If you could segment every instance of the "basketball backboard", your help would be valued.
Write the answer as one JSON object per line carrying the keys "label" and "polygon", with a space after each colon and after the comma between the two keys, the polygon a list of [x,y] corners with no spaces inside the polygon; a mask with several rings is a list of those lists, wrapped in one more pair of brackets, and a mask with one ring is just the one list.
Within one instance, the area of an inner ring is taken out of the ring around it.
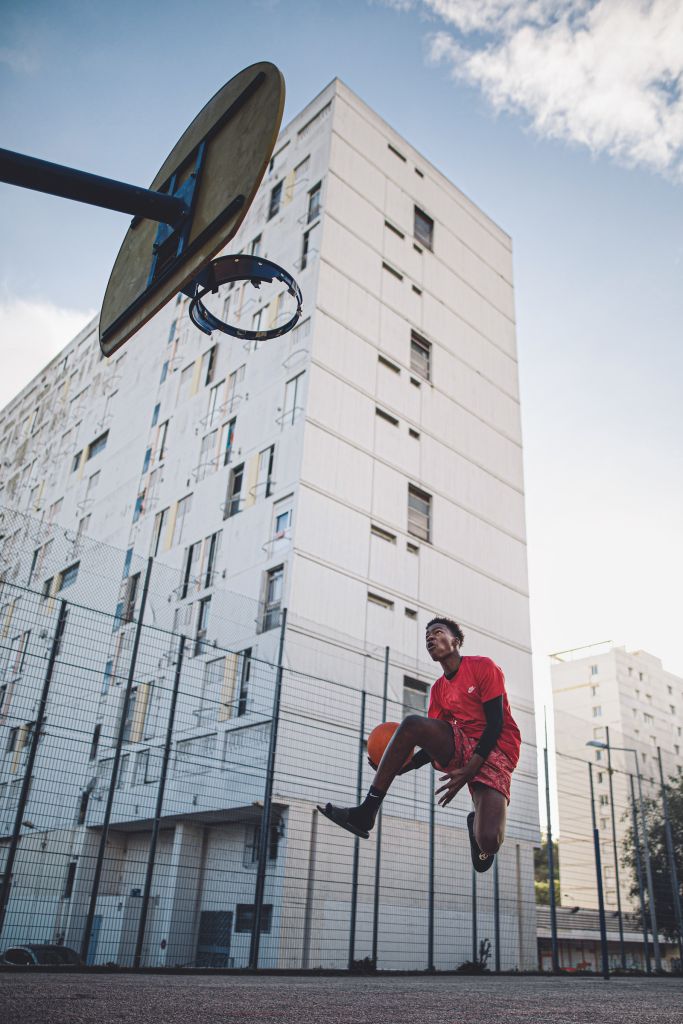
{"label": "basketball backboard", "polygon": [[270,160],[282,119],[285,89],[283,76],[275,65],[264,61],[246,68],[221,88],[199,113],[167,157],[149,189],[182,199],[188,211],[173,225],[135,216],[116,259],[105,293],[100,318],[100,345],[103,353],[110,356],[173,297],[195,279],[208,262],[235,236],[254,198]]}

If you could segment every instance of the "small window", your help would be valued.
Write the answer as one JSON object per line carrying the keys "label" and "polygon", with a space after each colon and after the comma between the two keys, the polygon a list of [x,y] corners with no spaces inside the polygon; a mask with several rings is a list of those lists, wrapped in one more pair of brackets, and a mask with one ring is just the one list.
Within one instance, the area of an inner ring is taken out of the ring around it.
{"label": "small window", "polygon": [[426,380],[431,380],[431,344],[414,330],[411,330],[410,369]]}
{"label": "small window", "polygon": [[182,542],[185,524],[191,509],[192,501],[192,493],[183,498],[177,503],[177,507],[173,542],[174,545]]}
{"label": "small window", "polygon": [[146,474],[149,468],[151,459],[151,447],[147,447],[143,460],[142,475]]}
{"label": "small window", "polygon": [[378,355],[378,362],[382,365],[396,374],[400,374],[400,367],[382,355]]}
{"label": "small window", "polygon": [[393,610],[394,606],[394,602],[391,600],[377,593],[368,591],[367,596],[368,602],[379,606],[388,610]]}
{"label": "small window", "polygon": [[197,618],[197,628],[194,652],[195,656],[205,653],[207,646],[206,641],[208,629],[208,624],[211,601],[211,597],[207,596],[199,601],[199,606]]}
{"label": "small window", "polygon": [[284,574],[284,566],[280,565],[268,571],[266,575],[263,619],[262,620],[262,631],[267,631],[278,626],[280,622],[280,614]]}
{"label": "small window", "polygon": [[593,717],[601,717],[602,715],[602,710],[601,706],[594,706],[592,710],[592,713]]}
{"label": "small window", "polygon": [[92,458],[100,452],[106,447],[108,438],[108,431],[102,434],[89,445],[86,459],[88,460]]}
{"label": "small window", "polygon": [[258,494],[262,493],[265,497],[271,496],[273,487],[273,474],[275,446],[271,445],[259,453],[257,476],[256,493]]}
{"label": "small window", "polygon": [[401,282],[403,279],[403,275],[397,270],[389,264],[383,260],[381,267]]}
{"label": "small window", "polygon": [[308,201],[307,222],[309,223],[319,217],[321,204],[321,183],[319,182],[308,192]]}
{"label": "small window", "polygon": [[388,148],[390,152],[391,152],[403,162],[407,162],[407,158],[395,147],[390,143],[388,143]]}
{"label": "small window", "polygon": [[596,676],[598,673],[598,665],[592,665],[591,664],[590,669],[591,676]]}
{"label": "small window", "polygon": [[376,415],[380,418],[395,426],[399,426],[399,420],[395,417],[386,411],[380,408],[381,407],[376,407]]}
{"label": "small window", "polygon": [[297,376],[286,382],[282,420],[283,425],[294,425],[302,408],[301,404],[303,388],[303,379],[305,371],[301,371]]}
{"label": "small window", "polygon": [[426,714],[428,697],[429,685],[425,682],[406,676],[404,676],[403,691],[403,708],[404,714],[409,714],[413,713]]}
{"label": "small window", "polygon": [[58,591],[61,591],[74,584],[77,578],[80,563],[78,561],[61,572],[58,578]]}
{"label": "small window", "polygon": [[400,238],[404,240],[405,236],[403,232],[389,221],[385,219],[385,226],[393,233]]}
{"label": "small window", "polygon": [[238,664],[238,681],[239,685],[238,694],[237,716],[242,716],[248,711],[248,699],[251,668],[251,661],[252,649],[248,648],[240,652]]}
{"label": "small window", "polygon": [[166,421],[160,425],[158,429],[157,440],[157,462],[161,462],[165,457],[167,453],[166,450],[166,445],[169,421]]}
{"label": "small window", "polygon": [[234,442],[234,437],[236,418],[234,418],[222,427],[222,433],[221,448],[223,452],[223,466],[228,465],[231,461]]}
{"label": "small window", "polygon": [[430,250],[433,250],[434,221],[425,213],[416,206],[414,208],[414,236],[419,243]]}
{"label": "small window", "polygon": [[101,723],[99,723],[94,726],[90,752],[90,760],[96,759],[101,732]]}
{"label": "small window", "polygon": [[71,471],[76,472],[80,465],[82,455],[82,451],[79,451],[73,458]]}
{"label": "small window", "polygon": [[[251,933],[254,926],[254,918],[255,910],[254,905],[242,905],[236,906],[236,917],[235,932],[240,933],[244,932]],[[267,904],[263,904],[261,913],[260,924],[260,933],[267,934],[271,932],[272,914],[272,905]]]}
{"label": "small window", "polygon": [[371,534],[385,541],[396,544],[396,535],[374,524],[371,524]]}
{"label": "small window", "polygon": [[244,470],[244,462],[231,470],[228,486],[227,497],[224,509],[224,519],[234,516],[240,511],[240,497],[243,480]]}
{"label": "small window", "polygon": [[77,866],[77,861],[73,861],[68,864],[67,875],[63,895],[63,899],[69,899],[72,895],[73,889]]}
{"label": "small window", "polygon": [[208,351],[203,354],[202,361],[202,371],[204,375],[204,385],[206,386],[212,383],[214,375],[216,362],[217,346],[213,345]]}
{"label": "small window", "polygon": [[285,537],[287,530],[291,527],[292,508],[279,511],[276,510],[274,517],[273,532],[273,539],[277,540]]}
{"label": "small window", "polygon": [[250,254],[257,257],[261,255],[262,236],[260,234],[251,241],[250,247]]}
{"label": "small window", "polygon": [[280,210],[283,186],[283,181],[279,181],[273,188],[271,192],[268,215],[268,220],[269,220],[276,216]]}
{"label": "small window", "polygon": [[416,487],[409,485],[408,492],[408,533],[428,542],[431,536],[431,496]]}

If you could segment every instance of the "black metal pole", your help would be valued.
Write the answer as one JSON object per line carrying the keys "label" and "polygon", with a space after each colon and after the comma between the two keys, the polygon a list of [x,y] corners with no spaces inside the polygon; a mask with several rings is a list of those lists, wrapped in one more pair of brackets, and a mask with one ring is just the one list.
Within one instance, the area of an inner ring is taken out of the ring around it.
{"label": "black metal pole", "polygon": [[49,194],[168,224],[175,224],[188,213],[188,208],[182,200],[173,196],[147,189],[0,148],[0,181]]}
{"label": "black metal pole", "polygon": [[618,855],[613,784],[613,771],[611,761],[611,751],[609,733],[609,727],[606,726],[606,736],[608,768],[609,792],[611,813],[612,838],[617,904],[621,965],[623,970],[627,969],[623,924],[620,887]]}
{"label": "black metal pole", "polygon": [[609,980],[609,966],[604,899],[602,880],[600,843],[599,831],[597,825],[595,810],[593,775],[593,763],[588,762],[590,786],[591,812],[592,818],[597,887],[599,910],[600,934],[602,966],[602,975],[605,980]]}
{"label": "black metal pole", "polygon": [[637,809],[633,778],[629,773],[632,814],[632,822],[636,870],[639,892],[639,901],[643,933],[644,957],[646,972],[651,974],[651,967],[647,921],[645,907],[643,873],[642,869]]}
{"label": "black metal pole", "polygon": [[141,913],[138,927],[133,967],[139,968],[140,964],[149,904],[156,853],[170,754],[179,686],[185,649],[186,637],[181,635],[179,646],[164,749],[156,806],[149,851],[143,895]]}
{"label": "black metal pole", "polygon": [[17,809],[0,891],[0,935],[3,929],[10,895],[13,868],[20,839],[25,810],[29,794],[35,760],[45,718],[45,711],[55,663],[59,652],[67,616],[67,601],[61,600],[56,628],[53,639],[32,737],[19,796]]}
{"label": "black metal pole", "polygon": [[653,951],[656,971],[660,972],[662,968],[656,912],[654,887],[649,844],[649,836],[642,789],[642,783],[637,751],[633,749],[636,767],[636,773],[643,840],[643,845],[645,865],[645,872],[647,887],[650,918],[650,929],[652,936]]}
{"label": "black metal pole", "polygon": [[283,608],[279,642],[278,660],[273,707],[264,796],[264,802],[259,839],[258,861],[255,892],[253,923],[250,946],[249,968],[255,971],[258,967],[262,913],[266,870],[270,839],[275,761],[279,720],[283,672],[283,660],[287,615],[287,610]]}
{"label": "black metal pole", "polygon": [[435,885],[435,775],[433,766],[430,766],[429,787],[430,798],[429,815],[429,892],[428,915],[428,971],[433,972],[435,968],[434,961],[434,923]]}
{"label": "black metal pole", "polygon": [[495,952],[495,972],[500,973],[501,967],[500,944],[500,909],[499,886],[498,859],[497,855],[494,859],[493,871],[494,891],[494,930]]}
{"label": "black metal pole", "polygon": [[472,897],[471,901],[472,917],[472,962],[475,963],[478,961],[478,949],[477,910],[477,874],[473,867],[471,872],[472,882]]}
{"label": "black metal pole", "polygon": [[546,728],[546,739],[544,751],[545,790],[547,823],[546,834],[548,871],[549,879],[549,896],[551,936],[552,971],[557,974],[560,968],[559,962],[555,884],[554,856],[552,828],[549,774],[549,763],[547,741],[547,725]]}
{"label": "black metal pole", "polygon": [[140,610],[136,626],[126,687],[118,727],[115,752],[97,858],[87,917],[81,943],[81,958],[85,963],[87,959],[103,866],[123,744],[123,738],[136,666],[137,657],[148,593],[153,561],[151,556],[147,562],[147,566],[141,598]]}
{"label": "black metal pole", "polygon": [[[373,914],[372,955],[372,962],[376,970],[377,964],[378,944],[379,910],[382,829],[382,811],[381,807],[377,818],[376,831],[375,864],[374,887]],[[382,711],[382,722],[386,721],[388,698],[388,677],[390,648],[386,645],[385,652]]]}
{"label": "black metal pole", "polygon": [[665,836],[672,894],[672,898],[678,936],[679,958],[683,972],[683,924],[678,875],[671,826],[667,788],[666,789],[660,746],[657,750],[665,831]]}
{"label": "black metal pole", "polygon": [[[359,853],[360,839],[356,837],[354,845],[352,876],[351,905],[348,963],[348,969],[352,971],[355,958],[355,947],[357,912],[359,861]],[[366,691],[363,689],[361,696],[361,708],[359,730],[356,795],[356,803],[360,803],[362,795],[362,785],[365,737]]]}

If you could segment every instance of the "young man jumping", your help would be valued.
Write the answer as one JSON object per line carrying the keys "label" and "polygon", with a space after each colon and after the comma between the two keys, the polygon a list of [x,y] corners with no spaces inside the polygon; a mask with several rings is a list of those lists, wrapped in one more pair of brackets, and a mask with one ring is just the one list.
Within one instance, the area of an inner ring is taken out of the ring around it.
{"label": "young man jumping", "polygon": [[[443,774],[439,780],[445,784],[436,789],[440,806],[447,806],[465,785],[470,789],[475,809],[467,818],[473,866],[479,873],[488,870],[503,841],[511,777],[519,757],[521,737],[511,713],[502,670],[489,658],[460,655],[464,635],[458,624],[447,618],[433,618],[426,627],[426,646],[430,657],[441,664],[443,673],[431,688],[428,718],[412,714],[403,720],[386,749],[378,767],[370,762],[376,773],[365,800],[358,807],[340,808],[329,803],[318,809],[334,823],[361,838],[368,838],[383,800],[395,777],[431,762]],[[404,767],[405,758],[414,747],[420,748]]]}

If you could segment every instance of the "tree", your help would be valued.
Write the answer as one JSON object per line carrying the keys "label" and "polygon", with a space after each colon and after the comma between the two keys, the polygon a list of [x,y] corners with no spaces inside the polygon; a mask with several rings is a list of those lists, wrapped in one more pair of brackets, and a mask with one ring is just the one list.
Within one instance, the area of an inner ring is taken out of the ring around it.
{"label": "tree", "polygon": [[[540,847],[534,849],[535,900],[537,904],[546,906],[550,905],[550,893],[548,863],[547,835]],[[556,906],[560,905],[559,855],[557,841],[552,842],[555,883],[555,898]]]}
{"label": "tree", "polygon": [[[652,869],[654,896],[658,930],[671,941],[677,941],[678,934],[674,908],[662,802],[659,798],[644,800],[644,808],[648,827],[650,856]],[[679,893],[683,902],[681,889],[683,862],[683,774],[679,768],[676,776],[672,776],[666,786],[675,859],[679,883]],[[622,862],[629,871],[632,882],[630,895],[636,899],[637,914],[641,927],[643,923],[641,919],[636,864],[636,855],[631,808],[629,812],[629,826],[625,834]],[[641,862],[647,923],[649,928],[649,897],[646,883],[641,820],[638,814],[638,829],[641,851]]]}

